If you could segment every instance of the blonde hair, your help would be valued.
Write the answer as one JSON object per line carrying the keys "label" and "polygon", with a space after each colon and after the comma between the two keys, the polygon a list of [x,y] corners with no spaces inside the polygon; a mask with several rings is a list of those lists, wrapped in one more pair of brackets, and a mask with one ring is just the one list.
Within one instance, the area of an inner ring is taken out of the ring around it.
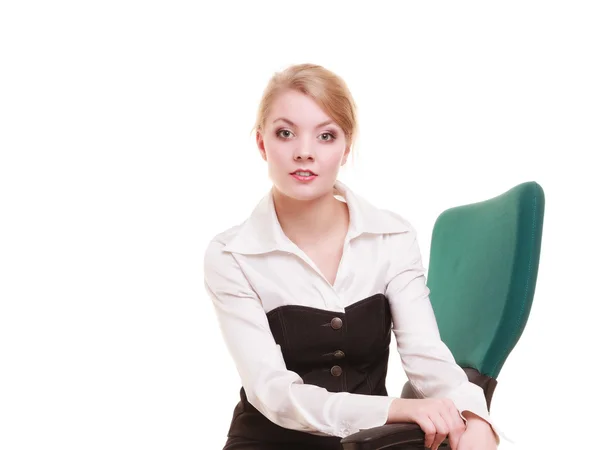
{"label": "blonde hair", "polygon": [[328,69],[316,64],[305,63],[290,66],[280,72],[276,72],[269,81],[264,91],[258,108],[256,120],[252,132],[264,132],[266,121],[275,98],[282,92],[289,89],[295,90],[308,96],[330,117],[338,124],[344,133],[347,142],[350,147],[353,159],[356,151],[355,146],[358,133],[357,108],[351,92],[343,79]]}

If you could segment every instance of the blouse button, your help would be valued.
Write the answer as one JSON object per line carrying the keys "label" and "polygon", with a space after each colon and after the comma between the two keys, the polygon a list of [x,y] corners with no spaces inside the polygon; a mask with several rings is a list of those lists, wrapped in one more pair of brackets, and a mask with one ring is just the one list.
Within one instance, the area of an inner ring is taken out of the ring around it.
{"label": "blouse button", "polygon": [[342,369],[340,366],[336,365],[332,367],[330,372],[331,372],[332,375],[336,377],[340,376],[342,373]]}
{"label": "blouse button", "polygon": [[335,317],[331,320],[330,324],[333,329],[336,330],[340,329],[342,326],[342,321],[339,317]]}
{"label": "blouse button", "polygon": [[343,351],[339,350],[338,350],[334,352],[334,357],[338,359],[344,358],[345,357],[345,353]]}

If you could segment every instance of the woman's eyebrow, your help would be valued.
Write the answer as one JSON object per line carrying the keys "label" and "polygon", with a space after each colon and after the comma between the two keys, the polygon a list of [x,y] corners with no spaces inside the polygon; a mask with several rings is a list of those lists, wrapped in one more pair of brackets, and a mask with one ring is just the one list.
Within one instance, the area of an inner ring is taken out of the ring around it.
{"label": "woman's eyebrow", "polygon": [[[287,123],[292,126],[296,126],[293,122],[283,117],[280,117],[276,119],[272,122],[274,123],[279,120],[283,121]],[[335,124],[333,120],[328,120],[324,122],[317,125],[315,128],[320,128],[327,125],[331,124]]]}

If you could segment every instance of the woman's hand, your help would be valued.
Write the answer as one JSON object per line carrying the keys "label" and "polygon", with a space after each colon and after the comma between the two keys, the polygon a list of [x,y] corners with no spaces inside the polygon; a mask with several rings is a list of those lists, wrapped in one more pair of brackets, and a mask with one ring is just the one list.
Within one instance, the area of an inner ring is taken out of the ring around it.
{"label": "woman's hand", "polygon": [[496,450],[498,446],[494,432],[491,426],[484,420],[475,414],[465,411],[463,415],[467,420],[466,430],[462,435],[458,446],[458,450]]}
{"label": "woman's hand", "polygon": [[[445,398],[409,399],[397,398],[392,403],[389,411],[387,423],[410,422],[417,423],[425,433],[425,446],[433,450],[437,450],[439,446],[448,435],[451,449],[455,450],[459,450],[459,442],[466,427],[453,401]],[[483,450],[485,447],[478,447],[478,450]],[[473,431],[477,435],[478,431]],[[465,450],[471,447],[465,447]]]}

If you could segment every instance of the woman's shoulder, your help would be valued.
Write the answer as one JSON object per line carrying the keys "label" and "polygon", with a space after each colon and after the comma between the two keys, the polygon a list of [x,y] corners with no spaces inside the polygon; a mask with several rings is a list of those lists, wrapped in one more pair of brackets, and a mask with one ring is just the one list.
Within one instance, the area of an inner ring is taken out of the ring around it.
{"label": "woman's shoulder", "polygon": [[239,231],[243,226],[246,221],[229,227],[225,229],[220,230],[214,235],[210,238],[209,243],[214,242],[221,244],[223,246],[227,245],[230,242],[237,236]]}
{"label": "woman's shoulder", "polygon": [[226,273],[232,274],[237,268],[237,264],[232,254],[226,251],[226,247],[238,234],[239,230],[243,224],[239,224],[227,228],[215,234],[208,242],[205,248],[203,260],[204,272],[207,277],[217,275],[221,276]]}
{"label": "woman's shoulder", "polygon": [[401,228],[404,227],[409,231],[414,232],[415,230],[412,224],[408,218],[403,214],[401,214],[396,211],[389,209],[378,207],[377,208],[381,218],[385,221],[397,224],[397,226]]}
{"label": "woman's shoulder", "polygon": [[360,222],[366,231],[383,234],[388,233],[393,234],[407,232],[414,232],[415,230],[410,220],[404,215],[394,210],[383,207],[353,192],[351,200],[353,202],[357,212],[360,216]]}
{"label": "woman's shoulder", "polygon": [[241,230],[246,221],[232,226],[231,226],[218,232],[212,236],[209,240],[205,250],[205,254],[207,255],[210,253],[214,254],[221,251],[238,236],[239,231]]}

